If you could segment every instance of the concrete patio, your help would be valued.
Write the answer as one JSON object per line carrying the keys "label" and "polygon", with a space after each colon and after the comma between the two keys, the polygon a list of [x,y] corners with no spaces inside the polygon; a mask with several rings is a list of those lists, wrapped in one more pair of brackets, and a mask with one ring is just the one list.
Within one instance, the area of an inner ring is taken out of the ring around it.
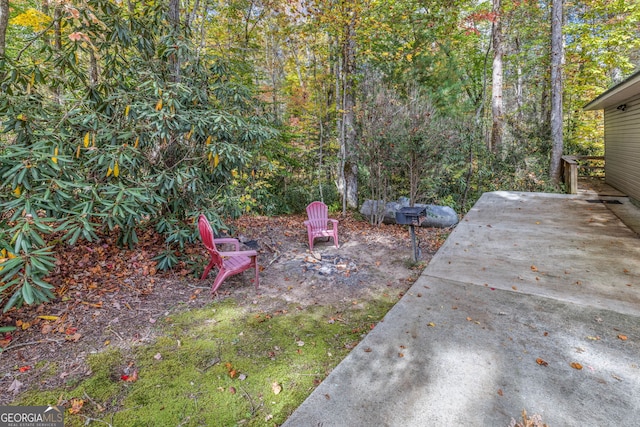
{"label": "concrete patio", "polygon": [[[640,211],[624,197],[602,197],[589,193],[572,196],[556,194],[497,192],[484,194],[449,237],[418,280],[389,313],[333,371],[289,418],[284,426],[507,426],[525,410],[530,416],[536,414],[549,426],[639,426],[640,414],[640,239],[634,230],[640,230]],[[620,204],[602,203],[618,200]]]}

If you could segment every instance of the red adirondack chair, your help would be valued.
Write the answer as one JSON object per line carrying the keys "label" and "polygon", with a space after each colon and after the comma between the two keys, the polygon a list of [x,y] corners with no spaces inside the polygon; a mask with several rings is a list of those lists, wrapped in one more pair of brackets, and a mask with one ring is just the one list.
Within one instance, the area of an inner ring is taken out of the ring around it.
{"label": "red adirondack chair", "polygon": [[[259,271],[257,259],[257,252],[253,250],[248,250],[240,251],[240,245],[238,240],[234,238],[215,238],[209,222],[205,215],[200,214],[198,224],[200,235],[205,246],[211,255],[211,259],[200,279],[204,280],[213,266],[218,267],[218,273],[212,286],[211,293],[215,293],[224,280],[230,276],[237,274],[251,268],[255,268],[255,287],[258,288],[259,282]],[[230,244],[235,247],[235,251],[229,252],[219,252],[215,244]]]}
{"label": "red adirondack chair", "polygon": [[[322,237],[333,238],[336,248],[338,248],[338,221],[335,219],[328,218],[328,207],[323,203],[319,201],[314,201],[307,206],[306,210],[309,219],[303,223],[307,226],[308,237],[310,250],[313,250],[313,243],[316,238]],[[331,228],[329,228],[329,223],[333,224]]]}

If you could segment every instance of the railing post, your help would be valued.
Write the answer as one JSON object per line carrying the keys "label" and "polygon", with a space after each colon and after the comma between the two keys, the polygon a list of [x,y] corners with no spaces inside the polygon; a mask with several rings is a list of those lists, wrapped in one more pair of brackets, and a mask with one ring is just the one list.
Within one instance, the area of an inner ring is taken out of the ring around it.
{"label": "railing post", "polygon": [[578,167],[577,162],[572,162],[571,161],[569,171],[570,169],[569,190],[569,194],[577,194],[578,192]]}

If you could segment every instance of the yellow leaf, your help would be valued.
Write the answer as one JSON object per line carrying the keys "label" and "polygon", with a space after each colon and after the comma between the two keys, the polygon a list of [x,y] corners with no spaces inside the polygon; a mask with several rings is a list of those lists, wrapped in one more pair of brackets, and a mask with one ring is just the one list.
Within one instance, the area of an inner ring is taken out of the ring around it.
{"label": "yellow leaf", "polygon": [[210,134],[206,140],[206,145],[209,145],[211,143],[212,137]]}
{"label": "yellow leaf", "polygon": [[84,400],[73,398],[75,399],[71,399],[71,408],[69,409],[69,413],[74,414],[76,414],[80,412],[84,404]]}
{"label": "yellow leaf", "polygon": [[56,160],[58,160],[57,157],[52,157],[52,162],[57,164],[58,161]]}
{"label": "yellow leaf", "polygon": [[6,258],[7,256],[7,250],[5,249],[1,249],[0,252],[0,254],[2,258]]}
{"label": "yellow leaf", "polygon": [[52,161],[55,163],[59,162],[58,161],[57,157],[58,153],[58,147],[55,147],[54,150],[54,154],[52,158]]}
{"label": "yellow leaf", "polygon": [[13,193],[15,196],[16,197],[20,197],[21,193],[21,187],[19,185],[14,189]]}
{"label": "yellow leaf", "polygon": [[40,31],[44,30],[51,21],[51,18],[45,14],[34,9],[30,8],[24,12],[16,16],[9,21],[10,24],[17,25],[30,28],[36,31]]}
{"label": "yellow leaf", "polygon": [[81,147],[79,144],[76,151],[76,158],[79,158],[80,157],[80,153]]}
{"label": "yellow leaf", "polygon": [[124,114],[125,118],[127,118],[129,114],[130,110],[130,105],[127,105],[125,108]]}
{"label": "yellow leaf", "polygon": [[155,111],[160,111],[162,109],[163,105],[163,100],[161,99],[159,99],[157,103],[155,109],[157,110]]}
{"label": "yellow leaf", "polygon": [[574,362],[573,362],[569,365],[573,368],[577,370],[581,370],[583,367],[580,363]]}
{"label": "yellow leaf", "polygon": [[134,148],[136,148],[137,150],[139,143],[139,135],[138,138],[137,136],[134,144]]}
{"label": "yellow leaf", "polygon": [[14,253],[10,252],[8,252],[7,255],[8,258],[11,259],[16,258],[16,255]]}
{"label": "yellow leaf", "polygon": [[113,169],[113,173],[114,177],[118,177],[119,175],[119,166],[117,161],[116,161]]}
{"label": "yellow leaf", "polygon": [[41,316],[36,316],[41,319],[46,320],[54,321],[59,319],[59,317],[58,316],[46,315],[39,315]]}
{"label": "yellow leaf", "polygon": [[111,167],[108,167],[108,170],[106,176],[109,177],[112,173],[113,171]]}
{"label": "yellow leaf", "polygon": [[214,167],[217,167],[219,163],[219,156],[217,153],[214,157],[213,163]]}
{"label": "yellow leaf", "polygon": [[87,132],[84,137],[83,143],[85,148],[88,148],[90,141],[90,134],[91,133]]}
{"label": "yellow leaf", "polygon": [[429,322],[427,326],[434,327],[436,326],[435,323],[431,322]]}

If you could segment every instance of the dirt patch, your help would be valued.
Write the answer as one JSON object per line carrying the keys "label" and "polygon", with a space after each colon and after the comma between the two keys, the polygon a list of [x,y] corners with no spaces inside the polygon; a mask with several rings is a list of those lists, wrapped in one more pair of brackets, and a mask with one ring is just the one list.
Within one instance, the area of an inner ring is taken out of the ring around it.
{"label": "dirt patch", "polygon": [[[200,281],[189,266],[183,265],[168,273],[157,273],[151,260],[162,247],[158,240],[150,235],[134,250],[121,250],[101,242],[82,247],[83,255],[59,253],[59,268],[51,279],[60,298],[55,302],[37,307],[26,307],[0,315],[0,326],[16,326],[17,330],[9,334],[0,334],[0,392],[0,405],[10,404],[26,390],[44,390],[59,387],[74,378],[81,378],[91,373],[86,361],[87,356],[113,347],[128,349],[154,340],[160,331],[156,323],[158,319],[173,312],[202,307],[221,299],[232,298],[251,311],[272,312],[294,306],[300,309],[314,305],[335,306],[337,310],[383,294],[400,298],[415,280],[449,232],[438,229],[416,229],[422,254],[418,266],[410,263],[411,247],[407,227],[394,225],[370,226],[367,222],[339,217],[340,248],[335,248],[333,241],[316,240],[313,253],[309,251],[302,215],[275,218],[247,217],[233,222],[233,235],[259,251],[260,285],[256,292],[251,271],[226,279],[213,300],[208,290],[215,276],[214,270],[205,281]],[[195,245],[184,250],[200,260],[200,273],[206,261],[203,246]]]}

